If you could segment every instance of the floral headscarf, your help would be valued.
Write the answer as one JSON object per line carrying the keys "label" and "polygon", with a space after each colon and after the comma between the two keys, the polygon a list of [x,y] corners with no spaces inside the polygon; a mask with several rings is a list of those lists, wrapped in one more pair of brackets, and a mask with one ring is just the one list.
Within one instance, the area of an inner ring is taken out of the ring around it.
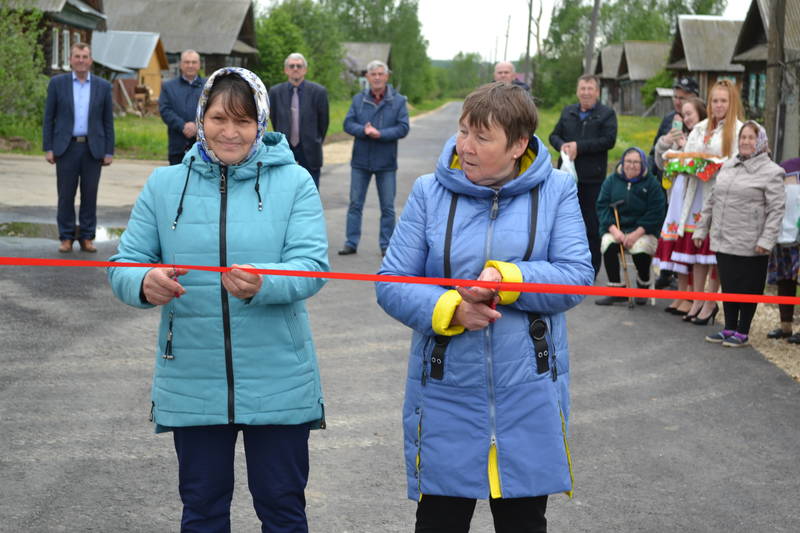
{"label": "floral headscarf", "polygon": [[232,73],[236,74],[249,84],[252,90],[257,110],[257,134],[248,154],[244,161],[250,158],[258,149],[267,127],[267,122],[269,115],[269,102],[266,88],[257,75],[247,69],[236,67],[224,67],[214,72],[206,82],[199,100],[197,110],[197,136],[200,142],[200,152],[204,158],[211,162],[220,163],[220,161],[207,144],[204,130],[203,119],[209,94],[217,77]]}
{"label": "floral headscarf", "polygon": [[[637,147],[631,147],[625,150],[619,162],[620,175],[629,181],[635,183],[644,178],[648,170],[648,160],[646,155],[643,150],[642,150]],[[625,156],[631,152],[635,152],[639,154],[641,162],[640,171],[639,175],[632,179],[628,179],[624,172],[624,162]]]}
{"label": "floral headscarf", "polygon": [[756,130],[757,134],[756,144],[754,153],[748,156],[745,156],[740,153],[738,154],[738,158],[743,161],[769,151],[768,139],[766,131],[760,124],[753,120],[747,120],[742,126],[738,135],[741,137],[741,133],[747,125]]}

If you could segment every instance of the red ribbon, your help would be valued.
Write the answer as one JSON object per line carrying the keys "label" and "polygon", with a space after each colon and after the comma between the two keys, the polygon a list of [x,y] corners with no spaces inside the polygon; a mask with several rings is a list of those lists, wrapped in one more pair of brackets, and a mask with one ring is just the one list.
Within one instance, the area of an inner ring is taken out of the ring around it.
{"label": "red ribbon", "polygon": [[[399,276],[357,273],[325,272],[267,269],[241,269],[264,275],[381,282],[418,284],[444,286],[481,287],[504,291],[551,294],[566,294],[671,299],[676,299],[800,305],[800,297],[779,296],[727,293],[716,293],[647,289],[632,289],[621,287],[605,287],[556,284],[495,282],[461,279]],[[72,267],[90,267],[178,268],[201,271],[220,272],[230,271],[232,267],[111,262],[107,261],[70,260],[12,257],[0,257],[0,265],[15,266]]]}

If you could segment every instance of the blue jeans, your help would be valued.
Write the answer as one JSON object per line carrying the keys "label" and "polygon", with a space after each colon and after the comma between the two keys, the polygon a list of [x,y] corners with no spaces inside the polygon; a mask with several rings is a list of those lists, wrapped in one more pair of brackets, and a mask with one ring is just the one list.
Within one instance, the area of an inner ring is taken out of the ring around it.
{"label": "blue jeans", "polygon": [[179,491],[184,505],[181,528],[183,533],[230,533],[230,507],[234,489],[234,464],[235,446],[239,430],[243,433],[249,487],[256,512],[262,524],[262,533],[307,533],[304,492],[308,478],[309,466],[308,450],[309,424],[295,425],[250,426],[242,425],[204,426],[173,428],[173,434],[179,469]]}
{"label": "blue jeans", "polygon": [[394,201],[396,190],[396,170],[373,172],[365,169],[351,168],[350,201],[347,216],[345,245],[357,250],[361,234],[362,211],[371,176],[375,175],[381,213],[379,242],[381,250],[387,249],[395,226],[395,218]]}

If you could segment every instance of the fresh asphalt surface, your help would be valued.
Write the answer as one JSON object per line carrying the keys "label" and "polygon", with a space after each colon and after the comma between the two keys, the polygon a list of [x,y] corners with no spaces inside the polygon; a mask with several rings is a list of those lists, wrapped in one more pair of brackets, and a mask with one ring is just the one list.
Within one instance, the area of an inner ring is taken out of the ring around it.
{"label": "fresh asphalt surface", "polygon": [[[575,497],[552,496],[547,509],[551,532],[797,532],[800,525],[800,386],[750,348],[733,350],[701,342],[713,328],[688,325],[661,311],[664,304],[635,308],[594,306],[592,297],[569,313],[572,372],[572,415],[569,434],[575,474]],[[157,312],[133,309],[114,300],[102,269],[86,268],[0,267],[0,532],[157,532],[178,530],[180,511],[173,444],[170,435],[154,435],[147,418]],[[328,429],[311,433],[311,467],[307,498],[311,532],[412,532],[415,503],[406,499],[402,453],[401,410],[409,331],[379,310],[371,283],[332,281],[308,303],[323,377]],[[324,168],[321,183],[328,224],[331,266],[334,271],[374,273],[381,262],[377,240],[378,210],[375,188],[371,186],[365,212],[363,241],[356,256],[340,257],[335,252],[342,245],[349,187],[349,165]],[[401,141],[397,200],[398,214],[416,176],[431,171],[444,141],[456,128],[459,106],[451,103],[441,111],[415,120],[408,138]],[[242,449],[237,453],[237,482],[232,511],[233,532],[258,531],[247,487]],[[0,255],[65,259],[54,240],[0,237]],[[9,207],[3,199],[3,181],[12,177],[0,170],[0,221],[54,222],[52,199],[37,205]],[[109,226],[125,225],[130,207],[100,206],[99,223]],[[472,531],[492,531],[488,504],[479,502]],[[104,259],[114,253],[117,241],[99,242],[97,256],[73,252],[72,259]],[[55,186],[41,196],[55,196]]]}

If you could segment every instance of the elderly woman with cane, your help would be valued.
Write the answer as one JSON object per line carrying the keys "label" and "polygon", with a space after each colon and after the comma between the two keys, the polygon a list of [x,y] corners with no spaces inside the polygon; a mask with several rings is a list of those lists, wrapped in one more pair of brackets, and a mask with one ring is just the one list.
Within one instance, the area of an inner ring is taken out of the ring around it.
{"label": "elderly woman with cane", "polygon": [[[596,206],[601,230],[601,250],[610,287],[620,287],[620,260],[625,273],[625,283],[630,289],[625,256],[626,250],[632,257],[637,273],[637,288],[648,288],[650,284],[650,270],[652,257],[656,250],[658,236],[665,213],[665,200],[659,182],[649,171],[645,154],[641,149],[633,147],[626,150],[614,173],[608,176],[602,185]],[[598,305],[610,305],[617,302],[625,302],[625,297],[607,296],[594,301]],[[635,303],[642,306],[646,303],[646,298],[635,298]]]}
{"label": "elderly woman with cane", "polygon": [[328,271],[326,231],[320,198],[309,173],[296,164],[283,134],[267,132],[268,102],[262,82],[252,72],[239,68],[222,68],[208,78],[198,105],[198,140],[179,165],[157,169],[148,180],[135,205],[113,261],[231,267],[223,273],[177,268],[110,268],[108,274],[114,294],[125,303],[140,308],[162,307],[156,350],[150,419],[158,432],[172,432],[178,463],[179,490],[183,505],[181,531],[230,531],[230,508],[234,487],[234,458],[238,433],[243,433],[249,489],[264,532],[307,532],[304,492],[309,472],[308,431],[325,425],[319,372],[304,301],[323,287],[321,278],[263,276],[248,269]]}
{"label": "elderly woman with cane", "polygon": [[[418,502],[415,532],[467,532],[477,499],[489,498],[496,532],[530,533],[546,531],[545,513],[548,495],[572,490],[572,470],[567,442],[569,358],[565,312],[582,301],[580,296],[499,291],[476,287],[468,288],[383,282],[376,285],[378,302],[386,312],[413,329],[403,412],[408,497]],[[415,182],[379,273],[386,275],[471,279],[483,281],[592,285],[594,274],[574,181],[565,173],[553,169],[547,149],[534,132],[538,123],[534,101],[521,87],[496,82],[476,89],[464,102],[457,134],[445,144],[434,173],[421,177]]]}
{"label": "elderly woman with cane", "polygon": [[[780,232],[785,206],[784,178],[785,170],[770,159],[766,130],[754,121],[746,121],[741,129],[738,138],[738,155],[725,162],[717,175],[716,182],[705,201],[699,224],[694,233],[696,245],[710,235],[712,249],[716,254],[722,291],[726,293],[763,294],[770,251],[775,245]],[[729,347],[741,347],[749,344],[749,328],[757,307],[756,303],[723,302],[725,321],[724,330],[706,337],[707,341]]]}

